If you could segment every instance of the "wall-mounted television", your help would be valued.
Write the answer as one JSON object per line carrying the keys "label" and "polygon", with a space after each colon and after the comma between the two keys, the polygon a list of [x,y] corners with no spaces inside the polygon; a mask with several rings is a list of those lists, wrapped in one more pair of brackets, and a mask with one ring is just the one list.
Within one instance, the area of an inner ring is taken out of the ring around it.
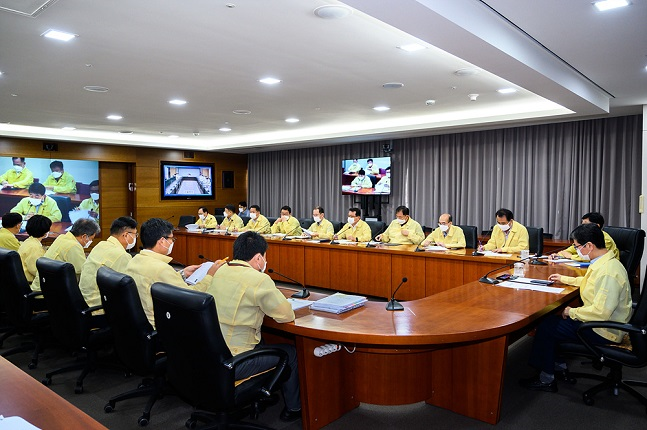
{"label": "wall-mounted television", "polygon": [[391,191],[391,157],[374,157],[372,158],[357,158],[342,161],[341,172],[342,170],[342,194],[349,195],[357,194],[364,195],[390,195]]}
{"label": "wall-mounted television", "polygon": [[161,161],[160,166],[160,181],[161,199],[163,200],[215,199],[214,184],[214,178],[215,168],[213,163],[200,163],[167,161]]}

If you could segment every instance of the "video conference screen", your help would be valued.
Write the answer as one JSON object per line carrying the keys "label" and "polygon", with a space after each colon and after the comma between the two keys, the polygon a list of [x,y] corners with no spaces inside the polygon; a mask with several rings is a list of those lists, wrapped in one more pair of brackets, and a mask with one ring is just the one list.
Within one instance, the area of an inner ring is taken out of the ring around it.
{"label": "video conference screen", "polygon": [[215,197],[214,190],[214,164],[206,163],[194,163],[165,162],[161,162],[161,199],[212,199]]}
{"label": "video conference screen", "polygon": [[390,195],[391,191],[391,157],[376,157],[372,158],[365,158],[342,160],[342,194],[349,195],[357,194],[370,195]]}

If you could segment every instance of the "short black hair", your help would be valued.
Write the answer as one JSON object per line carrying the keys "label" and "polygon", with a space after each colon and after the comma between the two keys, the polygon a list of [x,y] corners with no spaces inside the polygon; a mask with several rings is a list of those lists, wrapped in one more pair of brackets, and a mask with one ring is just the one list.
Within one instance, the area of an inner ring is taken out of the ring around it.
{"label": "short black hair", "polygon": [[266,240],[259,234],[253,231],[247,231],[238,236],[233,245],[233,258],[236,260],[249,261],[257,254],[265,255],[268,247]]}
{"label": "short black hair", "polygon": [[410,211],[408,207],[404,206],[398,206],[395,211],[396,215],[398,212],[402,212],[403,215],[408,216],[410,213]]}
{"label": "short black hair", "polygon": [[52,223],[50,218],[42,215],[34,214],[27,222],[26,227],[26,231],[31,237],[39,238],[43,236],[50,230]]}
{"label": "short black hair", "polygon": [[387,171],[391,170],[391,166],[389,166],[385,168],[385,171]]}
{"label": "short black hair", "polygon": [[224,209],[226,209],[230,211],[235,213],[236,211],[236,207],[232,204],[228,204],[226,205],[225,205]]}
{"label": "short black hair", "polygon": [[15,159],[19,159],[21,162],[25,162],[25,157],[12,157],[12,163]]}
{"label": "short black hair", "polygon": [[45,195],[46,191],[45,187],[42,183],[38,182],[34,182],[29,186],[28,191],[31,194],[36,194]]}
{"label": "short black hair", "polygon": [[21,223],[22,223],[23,218],[21,214],[12,212],[8,212],[10,213],[5,213],[2,217],[2,227],[5,228],[12,228]]}
{"label": "short black hair", "polygon": [[140,238],[145,249],[150,249],[154,247],[159,239],[170,236],[174,229],[173,224],[166,220],[161,218],[151,218],[141,224],[140,233]]}
{"label": "short black hair", "polygon": [[243,207],[247,208],[247,202],[245,201],[240,201],[238,205]]}
{"label": "short black hair", "polygon": [[369,158],[368,160],[367,158],[367,163],[369,162],[373,162],[375,161],[371,158]]}
{"label": "short black hair", "polygon": [[284,205],[286,206],[281,207],[281,210],[285,210],[288,211],[291,215],[292,211],[292,210],[290,206]]}
{"label": "short black hair", "polygon": [[110,235],[116,235],[121,234],[128,229],[136,229],[138,224],[136,220],[131,217],[127,216],[123,216],[114,220],[111,225],[110,230]]}
{"label": "short black hair", "polygon": [[99,186],[99,182],[98,180],[94,180],[89,183],[89,187],[97,186],[97,187]]}
{"label": "short black hair", "polygon": [[500,208],[496,213],[496,217],[505,217],[507,221],[513,220],[514,218],[512,211],[509,210],[504,208]]}
{"label": "short black hair", "polygon": [[73,224],[70,231],[75,237],[79,237],[85,235],[91,236],[99,234],[101,230],[99,225],[94,219],[84,218],[80,218]]}
{"label": "short black hair", "polygon": [[261,212],[261,209],[259,205],[251,205],[250,208],[251,210],[252,208],[259,212]]}
{"label": "short black hair", "polygon": [[209,212],[206,206],[202,206],[198,208],[198,210],[202,210],[203,212],[208,214]]}
{"label": "short black hair", "polygon": [[320,214],[325,214],[324,208],[320,206],[316,206],[315,208],[312,208],[318,210]]}
{"label": "short black hair", "polygon": [[590,212],[585,214],[580,218],[583,220],[587,220],[592,223],[599,225],[600,228],[604,227],[605,221],[603,215],[598,212]]}
{"label": "short black hair", "polygon": [[360,169],[358,172],[358,176],[361,175],[365,175],[365,171],[364,169]]}
{"label": "short black hair", "polygon": [[52,170],[57,167],[61,169],[64,169],[63,164],[61,161],[55,160],[56,161],[52,161],[49,166],[51,170]]}
{"label": "short black hair", "polygon": [[350,209],[349,207],[349,212],[354,212],[355,214],[355,216],[357,216],[361,217],[361,210],[360,208],[352,207]]}
{"label": "short black hair", "polygon": [[572,240],[576,240],[581,245],[591,242],[596,248],[601,249],[605,249],[605,242],[603,233],[601,228],[599,228],[594,222],[589,224],[582,224],[577,227],[571,232],[570,236]]}

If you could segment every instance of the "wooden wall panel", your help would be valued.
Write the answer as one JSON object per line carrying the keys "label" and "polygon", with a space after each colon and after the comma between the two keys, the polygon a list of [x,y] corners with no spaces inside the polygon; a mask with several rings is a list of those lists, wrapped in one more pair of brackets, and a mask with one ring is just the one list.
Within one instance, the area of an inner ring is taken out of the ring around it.
{"label": "wooden wall panel", "polygon": [[358,253],[357,258],[358,282],[361,286],[363,293],[373,296],[386,298],[390,298],[391,294],[391,255],[365,252],[366,253]]}
{"label": "wooden wall panel", "polygon": [[427,280],[426,287],[426,296],[439,293],[448,289],[462,285],[468,281],[463,281],[463,261],[455,260],[426,259],[426,276]]}
{"label": "wooden wall panel", "polygon": [[409,256],[404,256],[392,255],[392,267],[391,288],[394,291],[402,281],[402,278],[406,277],[408,281],[398,292],[396,299],[401,300],[413,300],[425,297],[427,279],[426,278],[425,258],[412,258]]}

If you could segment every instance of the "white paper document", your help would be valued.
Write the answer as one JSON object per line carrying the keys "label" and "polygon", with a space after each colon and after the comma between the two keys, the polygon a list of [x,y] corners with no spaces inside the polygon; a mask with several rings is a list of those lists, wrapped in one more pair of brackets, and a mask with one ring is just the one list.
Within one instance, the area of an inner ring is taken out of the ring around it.
{"label": "white paper document", "polygon": [[37,427],[28,422],[24,419],[18,416],[4,417],[0,414],[0,430],[41,430]]}
{"label": "white paper document", "polygon": [[511,257],[512,255],[513,254],[508,254],[498,253],[491,251],[479,251],[481,252],[485,255],[483,256],[492,257]]}
{"label": "white paper document", "polygon": [[425,246],[425,251],[445,251],[448,249],[444,247],[436,245],[431,245],[426,247]]}
{"label": "white paper document", "polygon": [[[565,288],[552,287],[538,284],[507,281],[496,284],[498,286],[517,289],[522,289],[542,292],[559,294],[563,292]],[[517,278],[520,279],[528,279],[526,278]]]}
{"label": "white paper document", "polygon": [[211,262],[202,263],[200,267],[194,271],[192,275],[187,278],[185,282],[190,285],[194,285],[200,282],[204,278],[211,267],[215,263]]}
{"label": "white paper document", "polygon": [[292,307],[293,311],[296,310],[307,307],[311,306],[314,302],[309,300],[292,298],[287,298],[288,301]]}

